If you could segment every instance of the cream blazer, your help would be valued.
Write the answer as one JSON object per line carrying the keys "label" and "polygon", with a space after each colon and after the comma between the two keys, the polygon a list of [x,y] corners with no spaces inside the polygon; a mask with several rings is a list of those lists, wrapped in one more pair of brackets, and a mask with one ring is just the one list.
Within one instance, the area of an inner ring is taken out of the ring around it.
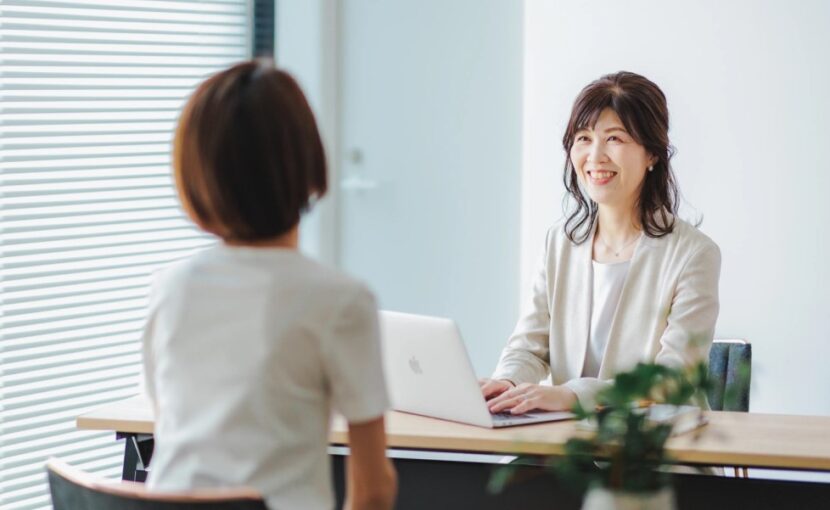
{"label": "cream blazer", "polygon": [[510,380],[518,384],[525,382],[537,383],[549,375],[554,385],[564,385],[575,392],[581,404],[587,408],[594,407],[596,393],[610,382],[616,373],[632,369],[639,361],[660,363],[670,366],[687,366],[708,358],[719,308],[718,287],[721,259],[718,245],[691,225],[677,218],[673,233],[660,238],[642,237],[635,250],[612,323],[608,342],[597,378],[581,377],[588,342],[592,304],[592,249],[595,226],[588,240],[577,245],[566,238],[563,221],[548,229],[542,265],[534,277],[532,296],[502,354],[493,378]]}

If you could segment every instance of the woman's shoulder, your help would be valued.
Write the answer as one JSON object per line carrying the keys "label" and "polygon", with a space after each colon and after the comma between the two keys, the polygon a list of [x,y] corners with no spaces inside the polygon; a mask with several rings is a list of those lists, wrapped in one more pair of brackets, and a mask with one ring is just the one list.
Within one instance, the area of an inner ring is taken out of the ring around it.
{"label": "woman's shoulder", "polygon": [[153,280],[154,287],[169,288],[182,288],[187,282],[203,278],[207,275],[211,277],[234,275],[234,280],[241,285],[269,281],[274,285],[290,288],[299,295],[313,297],[316,302],[339,301],[346,296],[371,296],[371,292],[362,282],[338,270],[315,260],[295,250],[267,250],[252,248],[231,248],[218,244],[195,253],[191,256],[172,263],[156,271]]}
{"label": "woman's shoulder", "polygon": [[303,276],[294,282],[295,293],[299,299],[307,303],[297,319],[309,324],[314,323],[313,330],[324,331],[330,328],[337,332],[333,335],[322,335],[318,338],[324,343],[333,341],[352,343],[356,341],[352,332],[356,331],[362,334],[375,329],[378,315],[378,304],[374,294],[365,283],[339,270],[304,256],[300,263],[304,266],[302,270]]}
{"label": "woman's shoulder", "polygon": [[299,297],[301,296],[310,303],[314,303],[314,308],[336,314],[345,309],[359,309],[363,310],[376,309],[376,300],[374,294],[364,282],[338,269],[334,268],[297,251],[292,259],[290,268],[284,268],[279,278],[274,279],[274,285],[289,285]]}
{"label": "woman's shoulder", "polygon": [[[705,234],[696,226],[678,217],[673,217],[673,230],[670,236],[675,236],[675,239],[704,244],[710,244],[715,245],[714,241]],[[567,219],[563,217],[555,221],[548,226],[546,233],[548,242],[561,242],[564,240],[569,240],[566,227]],[[589,226],[590,231],[593,226]]]}
{"label": "woman's shoulder", "polygon": [[168,290],[176,287],[176,285],[185,281],[193,271],[196,260],[204,256],[202,252],[210,250],[210,248],[203,250],[199,250],[187,257],[175,260],[157,268],[151,273],[151,287],[157,294],[161,291]]}
{"label": "woman's shoulder", "polygon": [[680,218],[675,218],[672,233],[665,237],[665,242],[670,243],[683,248],[686,252],[695,253],[704,250],[716,251],[719,252],[719,248],[715,241],[705,234],[696,226]]}
{"label": "woman's shoulder", "polygon": [[319,289],[324,292],[333,293],[343,296],[371,296],[371,293],[366,284],[359,280],[335,268],[326,265],[303,255],[302,263],[305,267],[305,273],[312,288]]}
{"label": "woman's shoulder", "polygon": [[659,238],[647,238],[643,240],[646,244],[647,250],[642,251],[644,259],[659,263],[665,270],[683,270],[692,264],[701,265],[714,272],[718,271],[721,263],[721,254],[718,245],[695,225],[676,217],[671,233]]}
{"label": "woman's shoulder", "polygon": [[[559,252],[573,248],[582,243],[575,242],[569,237],[568,232],[567,218],[563,217],[553,222],[548,228],[546,232],[545,243],[546,250],[550,253],[555,252]],[[593,227],[589,226],[589,230]]]}

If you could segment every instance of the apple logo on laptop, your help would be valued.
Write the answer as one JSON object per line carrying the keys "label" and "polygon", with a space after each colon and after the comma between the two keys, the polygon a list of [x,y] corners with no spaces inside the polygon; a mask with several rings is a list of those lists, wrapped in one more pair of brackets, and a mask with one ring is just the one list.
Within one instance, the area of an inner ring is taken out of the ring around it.
{"label": "apple logo on laptop", "polygon": [[409,365],[411,369],[415,374],[420,375],[423,373],[422,368],[421,370],[420,362],[414,357],[416,356],[412,356],[409,360]]}

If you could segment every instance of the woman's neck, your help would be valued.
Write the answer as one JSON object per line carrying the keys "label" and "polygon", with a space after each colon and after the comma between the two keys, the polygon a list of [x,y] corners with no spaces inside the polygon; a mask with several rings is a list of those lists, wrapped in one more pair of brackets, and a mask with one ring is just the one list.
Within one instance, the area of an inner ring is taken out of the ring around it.
{"label": "woman's neck", "polygon": [[265,239],[254,241],[230,241],[226,240],[225,243],[230,246],[236,246],[256,248],[281,248],[297,250],[299,245],[299,225],[295,225],[292,229],[285,233],[273,238]]}
{"label": "woman's neck", "polygon": [[627,209],[623,209],[600,205],[598,213],[598,232],[602,237],[605,242],[613,246],[619,246],[624,244],[639,235],[642,229],[635,208]]}

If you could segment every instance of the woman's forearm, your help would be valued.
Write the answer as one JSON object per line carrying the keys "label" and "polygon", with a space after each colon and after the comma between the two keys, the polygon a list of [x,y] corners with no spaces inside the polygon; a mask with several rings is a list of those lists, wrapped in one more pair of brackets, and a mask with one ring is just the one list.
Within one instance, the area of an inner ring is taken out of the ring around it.
{"label": "woman's forearm", "polygon": [[347,510],[388,510],[393,508],[397,491],[397,478],[393,465],[386,456],[386,442],[384,420],[382,417],[365,423],[349,424],[349,436],[350,456],[347,462],[347,495],[344,507]]}

